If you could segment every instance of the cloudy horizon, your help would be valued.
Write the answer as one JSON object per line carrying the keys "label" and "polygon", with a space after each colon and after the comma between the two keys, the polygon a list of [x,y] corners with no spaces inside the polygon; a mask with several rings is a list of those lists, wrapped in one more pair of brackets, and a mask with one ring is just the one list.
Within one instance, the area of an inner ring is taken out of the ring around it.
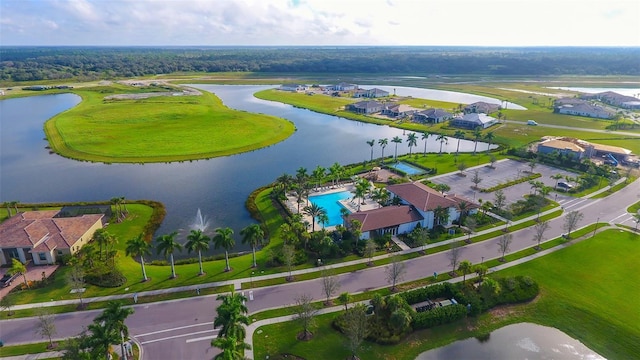
{"label": "cloudy horizon", "polygon": [[341,0],[110,0],[3,0],[0,4],[0,43],[4,45],[107,46],[414,46],[446,46],[527,47],[560,46],[640,47],[640,1],[616,0],[609,1],[551,0]]}

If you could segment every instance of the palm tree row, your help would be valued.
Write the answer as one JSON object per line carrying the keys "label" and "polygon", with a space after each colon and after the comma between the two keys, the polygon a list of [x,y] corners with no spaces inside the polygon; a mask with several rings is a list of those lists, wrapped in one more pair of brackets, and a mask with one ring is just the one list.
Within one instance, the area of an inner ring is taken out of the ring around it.
{"label": "palm tree row", "polygon": [[[202,252],[210,249],[210,243],[213,242],[215,249],[223,248],[225,252],[225,271],[231,271],[229,260],[228,253],[235,245],[235,241],[233,237],[234,232],[230,227],[215,229],[216,235],[212,238],[204,234],[202,230],[192,230],[187,237],[187,241],[184,245],[188,253],[197,252],[198,254],[199,271],[198,275],[205,275],[203,267]],[[183,245],[176,241],[177,231],[158,237],[155,242],[155,248],[158,254],[161,254],[170,261],[171,271],[170,278],[174,279],[177,275],[175,270],[174,257],[174,253],[182,251]],[[145,241],[141,234],[135,238],[128,240],[125,249],[126,255],[138,258],[142,268],[143,281],[149,281],[145,269],[145,256],[150,256],[153,244]],[[253,255],[253,267],[257,267],[255,251],[257,247],[263,244],[265,239],[264,232],[259,224],[252,224],[239,231],[243,236],[242,242],[251,246]]]}

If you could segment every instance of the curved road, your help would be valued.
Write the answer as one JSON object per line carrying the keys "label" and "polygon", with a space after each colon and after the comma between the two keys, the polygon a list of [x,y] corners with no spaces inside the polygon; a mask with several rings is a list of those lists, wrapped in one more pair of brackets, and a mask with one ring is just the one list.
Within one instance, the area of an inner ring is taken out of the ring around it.
{"label": "curved road", "polygon": [[[210,340],[215,334],[212,325],[217,303],[214,295],[179,300],[139,305],[135,305],[135,313],[126,320],[133,337],[143,345],[145,359],[193,359],[212,358],[218,351],[210,346]],[[619,191],[603,199],[574,199],[562,204],[567,211],[578,210],[585,215],[579,227],[595,222],[626,223],[632,226],[631,215],[626,212],[626,208],[640,199],[640,179]],[[315,299],[323,299],[321,279],[253,289],[253,299],[247,303],[250,313],[269,308],[291,305],[299,294],[309,294]],[[384,265],[337,276],[341,286],[339,291],[354,293],[387,286]],[[405,282],[431,276],[434,272],[443,273],[450,270],[447,252],[443,252],[406,261]],[[0,336],[6,345],[30,342],[38,339],[33,333],[38,319],[32,318],[0,321]],[[56,315],[57,336],[61,338],[77,335],[101,311],[87,311]],[[498,257],[497,238],[462,247],[462,258],[475,263]],[[511,252],[533,246],[533,229],[528,228],[513,232]],[[550,227],[546,234],[547,239],[558,237],[563,233],[564,215],[550,221]],[[245,296],[250,297],[246,289]]]}

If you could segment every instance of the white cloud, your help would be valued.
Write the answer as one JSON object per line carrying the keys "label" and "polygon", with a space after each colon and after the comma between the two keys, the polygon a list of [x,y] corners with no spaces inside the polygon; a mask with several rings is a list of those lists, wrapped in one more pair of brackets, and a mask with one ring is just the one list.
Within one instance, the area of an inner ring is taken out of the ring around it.
{"label": "white cloud", "polygon": [[[0,4],[1,11],[0,28],[3,44],[49,44],[120,45],[327,45],[520,45],[609,45],[640,46],[640,2],[625,0],[482,0],[202,0],[38,0],[3,0]],[[38,35],[40,29],[33,24],[42,24],[56,31],[44,38]]]}

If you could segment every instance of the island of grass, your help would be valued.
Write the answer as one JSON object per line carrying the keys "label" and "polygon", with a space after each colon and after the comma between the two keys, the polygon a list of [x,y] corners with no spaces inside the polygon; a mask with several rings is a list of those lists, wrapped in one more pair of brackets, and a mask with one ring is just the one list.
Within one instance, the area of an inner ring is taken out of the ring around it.
{"label": "island of grass", "polygon": [[52,150],[63,156],[79,160],[110,163],[136,163],[169,162],[204,159],[235,154],[254,150],[274,144],[288,138],[295,130],[293,123],[276,117],[233,110],[224,106],[219,98],[208,92],[196,93],[192,91],[184,94],[180,89],[171,91],[165,96],[112,98],[113,95],[158,92],[157,87],[136,87],[119,84],[74,89],[73,92],[82,97],[82,102],[77,106],[56,116],[45,123],[45,132]]}

